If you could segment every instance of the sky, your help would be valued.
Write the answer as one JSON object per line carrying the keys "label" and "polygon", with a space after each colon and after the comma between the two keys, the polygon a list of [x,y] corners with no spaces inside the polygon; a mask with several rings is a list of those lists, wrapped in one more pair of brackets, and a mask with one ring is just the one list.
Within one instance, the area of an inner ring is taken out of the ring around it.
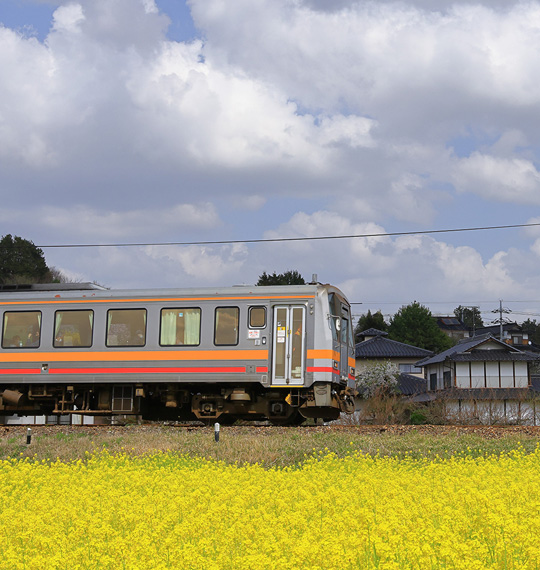
{"label": "sky", "polygon": [[[428,306],[433,314],[450,314],[457,305],[479,306],[486,324],[494,319],[501,299],[510,320],[540,319],[540,226],[466,232],[411,234],[433,230],[540,223],[540,1],[488,0],[376,0],[0,0],[0,235],[18,235],[43,248],[47,262],[75,281],[95,281],[110,288],[213,287],[255,283],[262,272],[297,270],[309,281],[313,275],[344,290],[357,314],[380,310],[388,317],[414,300]],[[245,243],[249,240],[369,234],[402,234],[348,239]],[[49,245],[109,244],[104,247],[51,248]],[[195,245],[214,241],[236,241],[228,244]],[[128,243],[149,244],[136,247],[109,246]]]}

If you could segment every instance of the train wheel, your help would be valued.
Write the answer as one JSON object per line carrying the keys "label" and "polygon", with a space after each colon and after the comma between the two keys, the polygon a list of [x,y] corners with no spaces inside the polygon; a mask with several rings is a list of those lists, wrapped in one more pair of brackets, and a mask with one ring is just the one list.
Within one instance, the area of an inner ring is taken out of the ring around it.
{"label": "train wheel", "polygon": [[237,418],[236,416],[229,414],[222,414],[217,420],[217,422],[224,426],[230,426],[234,424],[236,422]]}
{"label": "train wheel", "polygon": [[272,425],[279,426],[298,426],[302,424],[306,419],[300,413],[297,409],[292,408],[291,412],[288,416],[284,417],[270,417],[269,419]]}

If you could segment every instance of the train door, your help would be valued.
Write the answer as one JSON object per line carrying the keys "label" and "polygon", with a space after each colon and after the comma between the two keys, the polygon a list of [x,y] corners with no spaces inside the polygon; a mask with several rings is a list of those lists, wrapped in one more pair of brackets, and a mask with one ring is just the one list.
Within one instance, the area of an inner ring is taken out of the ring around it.
{"label": "train door", "polygon": [[348,315],[343,315],[341,319],[340,344],[340,375],[342,379],[347,379],[349,375],[349,357],[351,349],[351,330]]}
{"label": "train door", "polygon": [[273,314],[273,347],[272,370],[272,384],[302,385],[304,381],[305,363],[305,324],[306,310],[304,306],[275,306]]}
{"label": "train door", "polygon": [[334,350],[340,355],[339,370],[341,380],[348,380],[350,370],[349,363],[349,357],[353,356],[352,328],[351,323],[349,306],[342,302],[335,294],[330,294],[330,306],[332,314],[334,343]]}

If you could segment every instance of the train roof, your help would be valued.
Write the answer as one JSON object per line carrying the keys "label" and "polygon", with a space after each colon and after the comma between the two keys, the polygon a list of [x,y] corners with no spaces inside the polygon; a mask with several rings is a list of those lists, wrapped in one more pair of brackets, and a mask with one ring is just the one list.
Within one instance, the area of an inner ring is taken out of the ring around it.
{"label": "train roof", "polygon": [[0,284],[0,293],[10,292],[14,292],[57,291],[107,290],[106,288],[96,284],[84,282],[85,283],[56,283],[34,284]]}
{"label": "train roof", "polygon": [[247,297],[252,296],[256,298],[287,296],[302,296],[315,295],[321,288],[336,293],[345,299],[340,290],[328,284],[313,283],[304,285],[291,285],[263,286],[243,285],[228,287],[181,288],[107,289],[92,283],[62,283],[60,284],[35,284],[28,286],[0,286],[0,305],[2,301],[23,300],[35,300],[55,298],[75,299],[79,298],[114,299],[122,298],[126,299],[186,297],[206,297],[210,298],[223,296],[232,297]]}

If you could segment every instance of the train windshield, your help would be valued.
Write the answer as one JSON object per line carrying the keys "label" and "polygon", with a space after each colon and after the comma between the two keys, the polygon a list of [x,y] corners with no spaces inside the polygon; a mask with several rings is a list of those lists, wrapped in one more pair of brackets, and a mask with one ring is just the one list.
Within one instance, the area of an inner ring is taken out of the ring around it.
{"label": "train windshield", "polygon": [[351,346],[353,345],[352,332],[352,327],[351,327],[348,319],[342,317],[341,333],[342,343]]}
{"label": "train windshield", "polygon": [[330,317],[330,323],[334,340],[341,343],[349,346],[353,346],[352,328],[350,325],[350,321],[349,317],[350,313],[349,306],[340,299],[334,292],[329,295]]}

